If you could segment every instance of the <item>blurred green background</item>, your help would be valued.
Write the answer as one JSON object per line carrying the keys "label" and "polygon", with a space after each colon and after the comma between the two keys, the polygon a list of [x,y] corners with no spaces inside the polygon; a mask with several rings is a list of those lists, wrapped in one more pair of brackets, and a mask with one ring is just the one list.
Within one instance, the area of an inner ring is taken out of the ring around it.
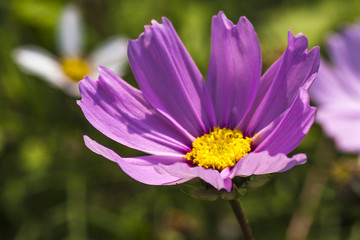
{"label": "blurred green background", "polygon": [[[241,239],[241,234],[228,203],[224,200],[204,201],[193,199],[185,195],[175,186],[148,186],[135,181],[122,172],[118,166],[93,153],[84,146],[82,137],[85,133],[123,156],[134,156],[142,154],[111,141],[93,128],[86,120],[74,99],[37,78],[21,72],[12,60],[11,52],[15,47],[26,44],[36,44],[56,54],[55,31],[60,11],[68,1],[60,0],[13,0],[0,1],[0,239],[30,240],[35,239],[66,239],[71,240],[94,239],[148,239],[171,240],[194,239]],[[332,31],[338,31],[344,23],[353,23],[360,15],[360,2],[356,0],[259,0],[255,1],[150,0],[79,0],[74,2],[81,8],[86,26],[86,49],[92,49],[103,39],[119,33],[135,40],[152,18],[160,21],[162,16],[169,18],[203,74],[206,74],[209,56],[211,17],[221,10],[235,23],[243,14],[252,22],[258,34],[261,44],[265,70],[286,48],[288,28],[294,33],[303,32],[308,38],[310,47],[317,45],[323,46],[326,35]],[[276,174],[268,184],[255,191],[249,192],[241,199],[256,239],[284,239],[293,212],[299,211],[310,217],[311,226],[308,239],[360,239],[360,198],[348,186],[358,179],[352,171],[347,171],[357,156],[342,154],[336,151],[333,142],[324,136],[319,126],[315,125],[296,151],[308,153],[308,163],[281,174]],[[299,197],[306,181],[312,185],[321,184],[319,189]],[[134,84],[133,76],[129,68],[123,78]],[[335,164],[338,170],[336,176],[330,174]],[[299,209],[299,202],[306,202],[307,198],[309,202]],[[319,207],[313,199],[318,194]],[[317,175],[308,176],[315,168]],[[343,181],[335,181],[338,174]],[[323,47],[322,54],[326,54]]]}

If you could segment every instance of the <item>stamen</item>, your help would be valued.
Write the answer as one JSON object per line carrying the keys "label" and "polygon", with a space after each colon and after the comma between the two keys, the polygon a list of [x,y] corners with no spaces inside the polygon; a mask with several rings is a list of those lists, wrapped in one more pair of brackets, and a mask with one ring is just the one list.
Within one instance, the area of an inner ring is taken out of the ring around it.
{"label": "stamen", "polygon": [[79,81],[85,76],[88,74],[89,74],[90,68],[89,63],[83,59],[76,57],[73,57],[69,58],[63,58],[61,62],[62,62],[62,68],[64,72],[71,80],[75,81]]}
{"label": "stamen", "polygon": [[185,158],[191,161],[195,164],[201,167],[206,168],[211,168],[222,171],[225,168],[234,166],[239,160],[248,154],[251,150],[251,144],[254,139],[247,137],[244,138],[242,132],[237,129],[232,130],[227,128],[220,128],[218,127],[213,129],[213,131],[200,137],[196,138],[192,144],[192,150],[186,154]]}

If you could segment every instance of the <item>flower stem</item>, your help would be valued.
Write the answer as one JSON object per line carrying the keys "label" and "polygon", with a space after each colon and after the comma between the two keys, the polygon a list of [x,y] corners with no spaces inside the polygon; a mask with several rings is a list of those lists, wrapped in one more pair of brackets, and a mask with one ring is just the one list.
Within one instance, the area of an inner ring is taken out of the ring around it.
{"label": "flower stem", "polygon": [[244,237],[245,240],[254,240],[254,238],[251,232],[250,227],[247,220],[242,208],[239,200],[237,199],[233,199],[235,200],[229,200],[229,202],[233,211],[242,230]]}

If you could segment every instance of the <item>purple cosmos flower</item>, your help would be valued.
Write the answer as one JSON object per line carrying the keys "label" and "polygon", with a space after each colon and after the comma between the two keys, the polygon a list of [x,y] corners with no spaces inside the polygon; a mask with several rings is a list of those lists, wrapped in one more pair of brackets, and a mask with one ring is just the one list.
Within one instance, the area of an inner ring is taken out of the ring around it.
{"label": "purple cosmos flower", "polygon": [[151,155],[131,158],[124,158],[86,136],[84,137],[87,148],[117,163],[125,173],[138,181],[153,185],[168,185],[181,183],[199,177],[217,189],[231,190],[234,176],[247,176],[286,171],[296,165],[306,163],[306,154],[298,154],[291,157],[286,157],[300,142],[308,132],[314,120],[315,108],[310,106],[307,90],[316,76],[319,63],[319,49],[315,48],[307,52],[308,42],[305,36],[288,34],[288,47],[282,56],[261,76],[261,57],[259,41],[251,23],[243,16],[235,26],[221,11],[212,21],[212,46],[208,73],[206,82],[185,48],[169,20],[163,17],[162,24],[152,20],[152,26],[145,26],[145,32],[136,40],[129,41],[128,48],[129,62],[141,91],[133,87],[104,67],[99,67],[100,76],[97,81],[87,76],[80,84],[82,99],[78,103],[89,122],[106,136],[122,144]]}
{"label": "purple cosmos flower", "polygon": [[321,62],[321,66],[319,70],[319,74],[315,83],[311,88],[311,93],[315,101],[319,106],[319,110],[317,116],[317,121],[321,124],[325,131],[329,136],[333,137],[339,149],[346,152],[355,152],[360,153],[360,22],[356,25],[345,28],[341,34],[334,34],[329,37],[327,41],[330,58],[334,64],[330,64],[323,60]]}

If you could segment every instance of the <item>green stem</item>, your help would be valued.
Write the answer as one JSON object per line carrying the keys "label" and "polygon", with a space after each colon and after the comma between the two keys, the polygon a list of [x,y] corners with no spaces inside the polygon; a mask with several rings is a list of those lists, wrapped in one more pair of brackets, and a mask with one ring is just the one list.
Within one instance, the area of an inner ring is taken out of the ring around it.
{"label": "green stem", "polygon": [[254,240],[254,238],[251,232],[250,227],[247,220],[242,208],[239,200],[235,199],[233,200],[229,200],[229,202],[233,211],[242,230],[244,237],[245,240]]}

